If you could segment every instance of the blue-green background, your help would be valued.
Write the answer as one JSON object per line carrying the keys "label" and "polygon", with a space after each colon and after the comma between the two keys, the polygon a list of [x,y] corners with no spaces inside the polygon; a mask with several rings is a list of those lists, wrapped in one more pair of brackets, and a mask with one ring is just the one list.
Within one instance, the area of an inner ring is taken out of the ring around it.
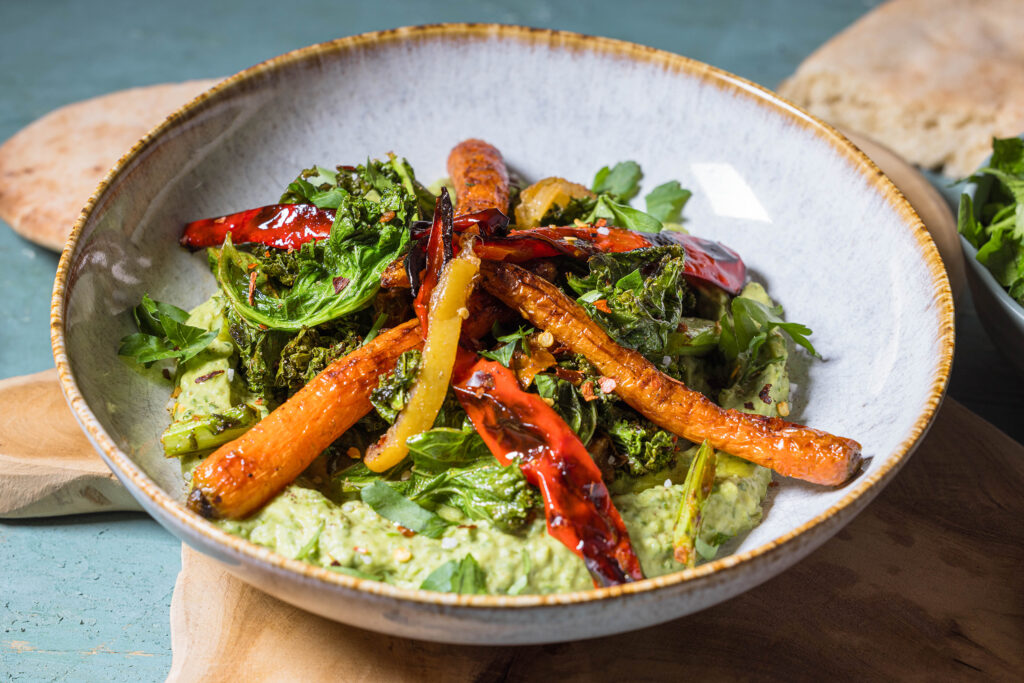
{"label": "blue-green background", "polygon": [[[788,2],[783,0],[547,2],[528,0],[326,2],[317,0],[200,2],[54,1],[1,0],[0,11],[0,141],[56,107],[91,96],[138,85],[228,75],[277,54],[312,43],[366,31],[404,25],[450,21],[488,21],[564,29],[634,41],[693,57],[774,88],[816,47],[878,3],[870,0]],[[180,560],[180,542],[142,514],[109,514],[26,522],[0,522],[0,680],[161,680],[170,665],[168,607]],[[48,329],[48,304],[58,256],[29,244],[2,225],[0,237],[0,378],[39,371],[52,366]],[[1021,383],[982,331],[966,292],[958,310],[958,343],[950,394],[1021,440],[1024,426],[1019,417]]]}

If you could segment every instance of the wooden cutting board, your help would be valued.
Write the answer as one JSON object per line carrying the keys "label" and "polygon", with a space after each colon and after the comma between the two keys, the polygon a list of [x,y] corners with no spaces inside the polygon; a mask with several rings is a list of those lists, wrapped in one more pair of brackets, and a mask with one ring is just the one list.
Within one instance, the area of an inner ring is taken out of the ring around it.
{"label": "wooden cutting board", "polygon": [[93,448],[65,403],[55,368],[37,374],[0,380],[0,518],[47,517],[93,512],[142,509],[122,486]]}
{"label": "wooden cutting board", "polygon": [[905,468],[864,512],[810,557],[771,581],[726,603],[664,625],[597,640],[533,647],[486,648],[425,643],[372,633],[316,617],[257,591],[228,574],[218,563],[184,546],[171,608],[173,663],[168,681],[391,681],[682,680],[692,676],[707,680],[894,680],[1021,679],[1024,661],[1024,447],[949,398],[929,435]]}

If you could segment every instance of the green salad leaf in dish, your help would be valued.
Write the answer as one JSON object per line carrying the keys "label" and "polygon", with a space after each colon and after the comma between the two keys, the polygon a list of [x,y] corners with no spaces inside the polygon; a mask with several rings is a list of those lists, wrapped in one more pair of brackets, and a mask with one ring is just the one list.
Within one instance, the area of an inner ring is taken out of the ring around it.
{"label": "green salad leaf in dish", "polygon": [[1019,304],[1024,305],[1024,140],[1016,138],[993,139],[993,154],[988,165],[978,170],[971,180],[976,182],[989,177],[993,182],[993,187],[983,206],[976,206],[968,194],[962,195],[958,217],[958,230],[977,250],[977,258]]}
{"label": "green salad leaf in dish", "polygon": [[[782,420],[789,412],[791,341],[816,356],[807,327],[787,321],[761,285],[748,281],[740,256],[718,243],[662,229],[662,223],[678,223],[689,194],[676,180],[663,183],[646,195],[646,212],[628,205],[641,192],[642,170],[634,161],[601,168],[589,189],[559,178],[547,178],[518,193],[510,186],[498,151],[479,140],[457,145],[449,160],[450,179],[436,197],[420,184],[408,163],[394,155],[355,166],[311,167],[291,181],[277,204],[188,224],[181,244],[205,251],[217,285],[209,299],[189,313],[145,297],[118,352],[140,363],[174,363],[171,421],[161,440],[167,455],[180,457],[190,491],[187,505],[228,531],[289,557],[349,575],[434,591],[517,595],[581,590],[662,575],[708,560],[760,522],[773,471],[828,485],[839,484],[857,468],[857,443]],[[557,218],[563,225],[515,223],[506,215]]]}

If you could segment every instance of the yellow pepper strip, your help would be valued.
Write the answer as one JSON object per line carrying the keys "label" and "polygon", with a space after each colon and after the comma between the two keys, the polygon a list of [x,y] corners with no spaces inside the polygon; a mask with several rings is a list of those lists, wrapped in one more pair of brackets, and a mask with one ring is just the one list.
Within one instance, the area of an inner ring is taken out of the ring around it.
{"label": "yellow pepper strip", "polygon": [[459,255],[444,268],[437,286],[431,297],[428,318],[428,330],[418,378],[410,394],[407,404],[386,434],[382,442],[368,449],[364,462],[371,471],[382,472],[400,463],[408,453],[407,439],[431,428],[446,396],[454,364],[467,300],[480,266],[480,259],[474,255],[472,245],[465,242]]}

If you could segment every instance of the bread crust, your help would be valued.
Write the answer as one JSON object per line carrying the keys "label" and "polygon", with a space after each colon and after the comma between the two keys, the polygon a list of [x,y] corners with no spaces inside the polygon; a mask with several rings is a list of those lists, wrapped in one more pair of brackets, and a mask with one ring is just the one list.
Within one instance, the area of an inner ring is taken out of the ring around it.
{"label": "bread crust", "polygon": [[1024,7],[1020,0],[894,0],[873,10],[811,54],[779,88],[779,94],[834,125],[866,134],[919,166],[941,170],[950,177],[963,177],[974,171],[991,151],[991,138],[1017,135],[1024,130]]}

